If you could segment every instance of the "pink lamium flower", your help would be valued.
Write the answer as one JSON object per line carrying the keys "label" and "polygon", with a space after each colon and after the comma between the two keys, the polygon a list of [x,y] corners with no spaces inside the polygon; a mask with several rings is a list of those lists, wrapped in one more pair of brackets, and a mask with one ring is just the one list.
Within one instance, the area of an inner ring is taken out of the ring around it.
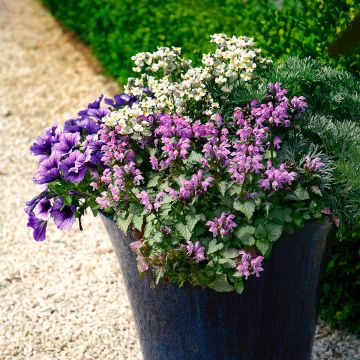
{"label": "pink lamium flower", "polygon": [[303,166],[304,168],[311,172],[314,172],[322,169],[325,165],[321,160],[320,156],[319,158],[318,156],[312,159],[311,159],[309,155],[308,154],[305,158],[305,162]]}
{"label": "pink lamium flower", "polygon": [[151,203],[148,195],[145,191],[141,191],[138,197],[140,199],[140,203],[143,204],[148,212],[152,212],[150,211],[153,209],[153,205]]}
{"label": "pink lamium flower", "polygon": [[197,242],[194,244],[190,241],[189,241],[186,247],[188,256],[192,257],[198,264],[201,261],[205,260],[204,251],[205,250],[204,247],[202,247],[199,241],[195,241]]}
{"label": "pink lamium flower", "polygon": [[214,218],[213,221],[207,221],[206,225],[209,226],[209,231],[212,232],[214,237],[220,235],[222,238],[232,232],[237,225],[237,224],[232,220],[236,218],[234,214],[228,214],[227,216],[226,212],[222,212],[221,216],[218,218]]}
{"label": "pink lamium flower", "polygon": [[239,253],[241,256],[241,261],[239,265],[237,267],[238,272],[241,276],[245,276],[246,281],[250,275],[254,275],[259,278],[261,272],[264,270],[261,263],[264,258],[261,256],[257,256],[256,258],[252,258],[251,254],[246,252],[242,249]]}

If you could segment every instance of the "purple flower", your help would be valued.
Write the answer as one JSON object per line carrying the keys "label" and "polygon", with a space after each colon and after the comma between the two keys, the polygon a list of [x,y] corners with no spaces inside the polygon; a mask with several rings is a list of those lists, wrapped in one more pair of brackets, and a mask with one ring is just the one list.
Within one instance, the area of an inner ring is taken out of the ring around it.
{"label": "purple flower", "polygon": [[104,144],[102,141],[98,140],[97,139],[95,135],[88,135],[82,145],[85,151],[90,150],[91,156],[90,161],[92,164],[99,165],[103,165],[102,159],[103,153],[102,155],[101,149]]}
{"label": "purple flower", "polygon": [[111,201],[108,197],[106,192],[102,192],[100,196],[96,198],[96,203],[99,204],[100,208],[103,209],[107,208],[111,206]]}
{"label": "purple flower", "polygon": [[303,166],[304,168],[305,169],[311,172],[313,172],[317,171],[321,169],[326,165],[322,162],[320,157],[315,157],[312,160],[308,154],[305,158],[305,162]]}
{"label": "purple flower", "polygon": [[204,251],[205,250],[204,247],[202,247],[199,241],[195,241],[197,242],[194,244],[190,241],[189,241],[186,247],[188,256],[192,257],[198,264],[201,261],[205,260]]}
{"label": "purple flower", "polygon": [[155,201],[153,206],[155,210],[158,210],[160,207],[164,197],[167,194],[164,192],[159,192],[156,196]]}
{"label": "purple flower", "polygon": [[46,198],[48,194],[48,192],[49,191],[45,190],[31,200],[26,202],[26,206],[24,210],[29,216],[30,214],[38,203],[42,200]]}
{"label": "purple flower", "polygon": [[58,143],[54,145],[54,150],[56,150],[59,154],[63,155],[67,154],[79,143],[80,139],[80,134],[78,133],[62,133],[59,138],[59,142]]}
{"label": "purple flower", "polygon": [[237,224],[232,220],[236,218],[234,214],[228,214],[227,216],[226,212],[222,212],[220,217],[218,218],[214,218],[213,221],[207,221],[206,225],[209,226],[209,231],[212,232],[214,237],[220,235],[222,238],[232,232],[237,225]]}
{"label": "purple flower", "polygon": [[280,146],[282,142],[281,138],[278,136],[276,136],[273,141],[274,148],[277,150],[281,149],[280,148]]}
{"label": "purple flower", "polygon": [[200,169],[197,173],[192,175],[190,180],[183,180],[180,188],[178,193],[173,191],[175,190],[170,188],[166,190],[173,199],[177,198],[181,200],[185,200],[190,198],[191,196],[198,195],[205,193],[208,189],[208,188],[212,186],[213,178],[209,177],[204,178],[204,171]]}
{"label": "purple flower", "polygon": [[161,231],[165,234],[170,234],[172,231],[171,227],[167,226],[163,226],[161,229]]}
{"label": "purple flower", "polygon": [[[110,110],[103,108],[99,108],[101,109],[88,109],[87,112],[86,116],[88,117],[92,117],[96,119],[96,120],[100,122],[102,119],[104,117],[110,113]],[[80,112],[79,115],[81,115]]]}
{"label": "purple flower", "polygon": [[175,189],[168,187],[170,188],[168,188],[165,190],[172,199],[174,200],[178,199],[179,195],[179,194]]}
{"label": "purple flower", "polygon": [[101,102],[103,98],[103,94],[101,94],[97,99],[92,102],[88,104],[88,109],[98,109],[100,106]]}
{"label": "purple flower", "polygon": [[46,233],[47,221],[42,220],[36,217],[34,213],[35,212],[30,212],[28,220],[27,227],[31,227],[33,230],[33,236],[36,241],[44,241],[46,237]]}
{"label": "purple flower", "polygon": [[[244,260],[244,256],[242,260],[242,261],[237,267],[238,272],[241,276],[245,276],[246,281],[251,274],[250,271],[250,264],[248,260]],[[249,257],[251,258],[250,254]]]}
{"label": "purple flower", "polygon": [[291,100],[291,105],[293,109],[297,110],[298,113],[302,113],[305,112],[308,106],[305,100],[306,100],[305,97],[301,96],[300,97],[294,96]]}
{"label": "purple flower", "polygon": [[106,104],[111,106],[115,108],[118,108],[122,106],[127,105],[131,107],[134,102],[136,101],[136,97],[132,96],[134,95],[122,94],[116,94],[113,99],[106,98],[105,100],[104,100]]}
{"label": "purple flower", "polygon": [[151,203],[148,195],[145,191],[141,191],[138,197],[140,199],[140,203],[143,204],[148,212],[152,212],[150,211],[153,209],[153,205]]}
{"label": "purple flower", "polygon": [[73,183],[77,183],[83,180],[87,169],[85,161],[86,160],[85,155],[78,150],[74,150],[76,151],[71,152],[67,158],[61,162],[60,167],[64,174],[64,179]]}
{"label": "purple flower", "polygon": [[100,126],[97,121],[94,120],[89,118],[79,118],[75,119],[71,119],[67,120],[64,124],[64,131],[67,132],[74,133],[78,132],[80,133],[83,129],[84,130],[86,134],[90,135],[92,134],[96,134],[98,131]]}
{"label": "purple flower", "polygon": [[286,93],[287,95],[287,90],[285,89],[281,89],[281,84],[280,82],[276,82],[275,84],[270,83],[268,84],[268,88],[271,93],[274,93],[277,100],[280,101],[284,100]]}
{"label": "purple flower", "polygon": [[42,198],[34,208],[33,212],[34,214],[37,218],[42,220],[45,221],[49,220],[52,207],[50,199]]}
{"label": "purple flower", "polygon": [[100,122],[103,117],[110,113],[109,109],[101,108],[100,106],[103,96],[104,95],[100,95],[94,102],[88,104],[88,105],[87,109],[79,111],[78,114],[82,119],[85,119],[91,117],[95,118],[96,120]]}
{"label": "purple flower", "polygon": [[159,166],[157,158],[155,156],[151,156],[150,159],[150,163],[152,167],[153,170],[158,170],[159,168]]}
{"label": "purple flower", "polygon": [[270,190],[277,191],[281,189],[286,185],[291,185],[297,175],[295,172],[289,172],[285,170],[285,164],[280,165],[279,169],[273,168],[271,161],[268,161],[268,166],[265,172],[265,178],[258,181],[260,187],[266,190]]}
{"label": "purple flower", "polygon": [[261,263],[264,258],[265,257],[259,256],[254,259],[251,260],[251,265],[253,274],[255,274],[257,278],[258,277],[260,276],[260,272],[262,272],[264,270]]}
{"label": "purple flower", "polygon": [[264,258],[261,256],[257,256],[256,258],[252,258],[251,254],[246,252],[242,249],[239,253],[241,256],[241,261],[239,265],[237,267],[238,272],[241,276],[245,276],[246,281],[250,275],[256,275],[256,277],[259,277],[261,272],[264,270],[261,263]]}
{"label": "purple flower", "polygon": [[100,95],[97,99],[90,103],[88,105],[87,109],[79,111],[78,114],[79,116],[83,116],[81,117],[87,116],[88,110],[92,109],[96,109],[95,110],[100,108],[100,105],[103,98],[103,95]]}
{"label": "purple flower", "polygon": [[31,145],[30,150],[34,155],[39,155],[50,156],[52,149],[53,144],[57,142],[58,140],[58,136],[56,133],[57,126],[56,125],[52,125],[52,126],[46,129],[42,135],[37,138],[35,142]]}
{"label": "purple flower", "polygon": [[64,205],[63,199],[60,197],[56,199],[54,203],[51,211],[51,215],[56,226],[61,230],[70,230],[75,221],[75,214],[76,206],[74,205]]}
{"label": "purple flower", "polygon": [[45,159],[40,162],[38,170],[33,178],[35,183],[42,184],[49,183],[59,178],[60,178],[59,166],[60,160],[60,155],[59,153],[55,151],[50,156],[50,157]]}

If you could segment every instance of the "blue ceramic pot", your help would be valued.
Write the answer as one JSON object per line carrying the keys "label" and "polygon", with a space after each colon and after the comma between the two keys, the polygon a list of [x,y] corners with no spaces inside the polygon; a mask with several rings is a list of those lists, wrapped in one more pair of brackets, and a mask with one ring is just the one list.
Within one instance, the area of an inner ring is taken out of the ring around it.
{"label": "blue ceramic pot", "polygon": [[260,278],[251,277],[245,282],[245,289],[242,295],[234,293],[218,293],[212,290],[189,285],[179,288],[170,284],[161,284],[154,288],[150,288],[150,277],[140,280],[134,255],[129,248],[129,243],[136,240],[132,234],[124,235],[111,219],[102,216],[119,260],[137,328],[144,360],[310,360],[317,318],[317,312],[322,276],[325,265],[325,255],[334,235],[331,223],[309,223],[302,229],[293,234],[283,236],[275,245],[270,260],[262,262],[265,269]]}

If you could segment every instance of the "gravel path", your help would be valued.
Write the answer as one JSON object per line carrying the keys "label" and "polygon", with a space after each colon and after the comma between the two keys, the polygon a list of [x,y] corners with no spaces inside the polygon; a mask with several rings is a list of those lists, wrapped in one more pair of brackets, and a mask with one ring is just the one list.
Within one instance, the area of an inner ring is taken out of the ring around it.
{"label": "gravel path", "polygon": [[[31,359],[37,360],[130,359],[141,359],[132,317],[116,259],[101,222],[90,217],[84,220],[84,232],[74,231],[60,234],[51,224],[48,231],[48,241],[41,243],[33,243],[23,211],[24,202],[32,197],[38,189],[30,182],[36,166],[36,160],[29,154],[28,147],[31,142],[43,129],[54,121],[59,123],[75,114],[77,110],[101,93],[114,94],[117,88],[116,84],[105,78],[99,73],[99,67],[86,48],[61,29],[47,11],[34,0],[0,0],[0,170],[0,239],[1,243],[0,260],[0,360]],[[320,322],[314,353],[314,359],[360,359],[359,342],[354,336],[341,332],[334,331]]]}

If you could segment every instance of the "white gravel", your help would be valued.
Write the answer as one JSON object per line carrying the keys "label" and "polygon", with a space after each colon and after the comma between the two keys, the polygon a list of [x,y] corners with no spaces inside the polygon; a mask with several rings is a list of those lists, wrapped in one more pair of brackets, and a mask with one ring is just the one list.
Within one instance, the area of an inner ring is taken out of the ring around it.
{"label": "white gravel", "polygon": [[[114,94],[117,89],[116,84],[100,74],[99,67],[86,48],[66,33],[36,0],[0,0],[0,202],[1,245],[0,256],[0,360],[31,359],[37,360],[78,359],[142,359],[131,313],[117,262],[104,228],[99,219],[85,218],[84,223],[85,230],[60,233],[50,224],[48,231],[48,241],[36,244],[32,239],[30,230],[26,228],[26,220],[23,210],[24,202],[34,196],[39,189],[31,181],[37,162],[29,153],[29,144],[43,129],[54,121],[60,122],[76,114],[77,110],[101,93]],[[360,359],[359,340],[355,337],[340,331],[334,331],[320,321],[314,352],[314,359],[338,359],[351,360]]]}

